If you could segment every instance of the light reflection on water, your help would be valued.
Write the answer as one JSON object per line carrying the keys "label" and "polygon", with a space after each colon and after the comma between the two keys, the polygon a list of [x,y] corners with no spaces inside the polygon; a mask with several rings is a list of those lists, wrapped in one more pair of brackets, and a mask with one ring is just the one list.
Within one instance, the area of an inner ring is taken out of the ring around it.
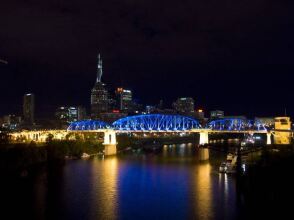
{"label": "light reflection on water", "polygon": [[36,176],[46,176],[47,181],[41,181],[42,178],[36,178],[32,191],[39,196],[32,201],[34,207],[31,211],[36,215],[37,210],[46,210],[38,219],[48,218],[53,219],[213,219],[217,216],[218,218],[234,219],[236,210],[235,194],[236,194],[234,178],[217,173],[219,162],[218,156],[211,156],[209,162],[200,162],[196,145],[189,144],[187,145],[165,145],[160,153],[133,155],[123,155],[115,157],[68,161],[64,166],[58,166],[53,169],[45,169]]}
{"label": "light reflection on water", "polygon": [[[107,219],[114,219],[117,215],[118,186],[117,187],[118,171],[118,160],[115,156],[110,158],[101,160],[93,160],[92,170],[93,176],[92,190],[95,194],[91,196],[94,198],[94,202],[91,205],[91,218],[93,219],[97,218],[97,215]],[[98,165],[99,169],[96,169]]]}
{"label": "light reflection on water", "polygon": [[195,191],[194,193],[195,199],[194,203],[195,203],[197,207],[195,209],[196,213],[194,213],[194,216],[199,218],[200,219],[211,219],[213,216],[213,211],[212,206],[213,208],[212,200],[213,200],[211,180],[210,173],[211,169],[211,165],[208,163],[203,164],[203,163],[197,166],[195,170],[194,183],[194,187]]}

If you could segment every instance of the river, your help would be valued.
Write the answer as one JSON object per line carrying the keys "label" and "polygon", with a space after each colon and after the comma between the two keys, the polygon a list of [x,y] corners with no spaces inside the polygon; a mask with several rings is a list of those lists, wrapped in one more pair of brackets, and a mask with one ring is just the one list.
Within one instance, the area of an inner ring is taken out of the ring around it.
{"label": "river", "polygon": [[210,159],[206,162],[199,161],[199,150],[194,144],[179,144],[177,145],[165,145],[161,151],[154,153],[132,153],[106,158],[94,158],[83,160],[69,160],[62,163],[54,163],[35,170],[28,178],[1,188],[1,216],[9,215],[9,219],[74,219],[78,220],[87,219],[239,219],[245,216],[243,202],[238,196],[235,176],[218,173],[218,167],[226,155],[219,152],[210,151]]}

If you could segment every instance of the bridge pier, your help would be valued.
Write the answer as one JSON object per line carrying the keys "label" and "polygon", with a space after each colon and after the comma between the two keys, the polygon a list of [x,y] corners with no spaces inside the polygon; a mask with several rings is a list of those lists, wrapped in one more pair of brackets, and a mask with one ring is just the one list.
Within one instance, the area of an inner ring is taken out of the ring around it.
{"label": "bridge pier", "polygon": [[199,145],[204,145],[209,143],[209,141],[208,132],[206,131],[201,131],[200,134]]}
{"label": "bridge pier", "polygon": [[116,134],[114,130],[106,130],[104,133],[104,141],[103,145],[105,146],[104,155],[106,156],[115,155],[117,152],[116,144],[117,146],[116,138]]}

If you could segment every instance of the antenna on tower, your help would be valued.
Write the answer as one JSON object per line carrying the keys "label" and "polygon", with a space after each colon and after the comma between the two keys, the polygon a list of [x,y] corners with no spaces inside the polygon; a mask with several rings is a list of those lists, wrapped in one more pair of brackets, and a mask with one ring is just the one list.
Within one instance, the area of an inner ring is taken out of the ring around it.
{"label": "antenna on tower", "polygon": [[102,74],[103,74],[102,61],[100,54],[99,52],[97,58],[98,59],[97,62],[97,78],[96,82],[101,82]]}

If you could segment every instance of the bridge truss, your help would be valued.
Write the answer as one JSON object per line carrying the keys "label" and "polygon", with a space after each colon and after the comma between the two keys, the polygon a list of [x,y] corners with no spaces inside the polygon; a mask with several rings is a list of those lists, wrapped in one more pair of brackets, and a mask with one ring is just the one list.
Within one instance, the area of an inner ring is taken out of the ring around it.
{"label": "bridge truss", "polygon": [[257,120],[238,119],[234,118],[230,118],[228,119],[223,119],[211,121],[208,123],[206,127],[209,129],[216,131],[262,131],[267,131],[267,129],[265,125],[259,121]]}
{"label": "bridge truss", "polygon": [[85,131],[96,130],[107,129],[111,127],[108,123],[102,121],[94,120],[85,120],[83,121],[78,121],[70,123],[70,124],[67,130],[70,131]]}
{"label": "bridge truss", "polygon": [[201,128],[201,127],[198,121],[194,119],[188,117],[177,115],[149,114],[151,115],[140,115],[127,117],[120,119],[116,121],[112,124],[114,129],[120,131],[185,131],[193,129],[197,129]]}

